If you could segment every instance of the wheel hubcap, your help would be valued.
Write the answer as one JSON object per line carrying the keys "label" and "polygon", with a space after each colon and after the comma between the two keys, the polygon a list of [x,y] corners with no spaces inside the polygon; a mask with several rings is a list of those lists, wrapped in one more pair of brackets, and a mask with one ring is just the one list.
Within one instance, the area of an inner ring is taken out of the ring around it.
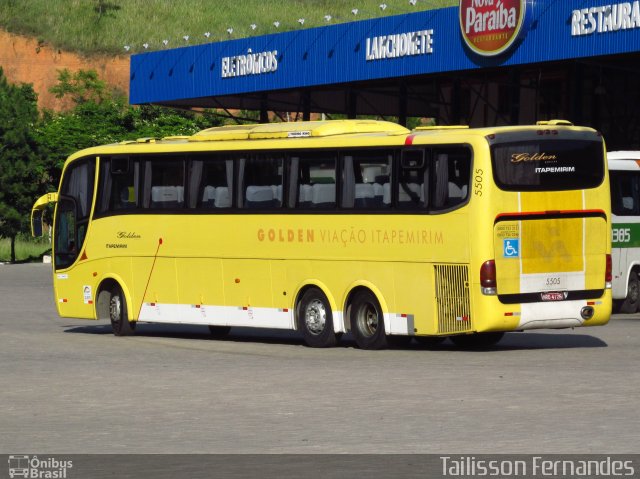
{"label": "wheel hubcap", "polygon": [[378,313],[375,307],[371,304],[367,304],[362,306],[358,312],[357,320],[358,328],[364,335],[368,337],[373,336],[376,332],[379,326],[379,318]]}
{"label": "wheel hubcap", "polygon": [[110,301],[110,318],[112,322],[120,322],[122,308],[121,307],[121,301],[119,296],[113,296]]}
{"label": "wheel hubcap", "polygon": [[323,303],[319,300],[314,300],[310,302],[305,311],[305,324],[308,331],[315,335],[321,334],[325,327],[326,321],[326,309]]}

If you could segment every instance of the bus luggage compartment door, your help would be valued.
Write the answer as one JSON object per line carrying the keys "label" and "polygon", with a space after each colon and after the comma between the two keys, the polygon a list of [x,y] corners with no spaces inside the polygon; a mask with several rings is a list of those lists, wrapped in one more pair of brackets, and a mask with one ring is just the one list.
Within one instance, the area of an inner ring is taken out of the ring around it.
{"label": "bus luggage compartment door", "polygon": [[[497,218],[494,227],[494,242],[498,299],[504,304],[523,304],[523,315],[527,304],[538,303],[536,313],[540,318],[574,320],[576,324],[569,320],[565,326],[582,325],[579,307],[560,302],[581,301],[601,297],[604,292],[608,230],[606,219],[601,213],[578,212],[574,213],[505,215]],[[541,303],[550,303],[546,308]],[[528,320],[523,317],[522,324]],[[551,311],[547,315],[545,309]]]}

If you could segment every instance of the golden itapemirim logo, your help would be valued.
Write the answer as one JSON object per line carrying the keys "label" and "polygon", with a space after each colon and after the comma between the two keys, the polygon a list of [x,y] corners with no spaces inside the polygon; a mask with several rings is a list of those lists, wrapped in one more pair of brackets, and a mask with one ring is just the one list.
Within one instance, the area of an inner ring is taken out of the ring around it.
{"label": "golden itapemirim logo", "polygon": [[358,247],[364,245],[445,245],[444,234],[441,230],[421,229],[391,229],[385,228],[365,229],[347,228],[337,229],[281,228],[259,228],[256,233],[257,240],[261,243],[308,243],[341,245],[345,247]]}
{"label": "golden itapemirim logo", "polygon": [[516,153],[512,154],[511,159],[511,163],[531,162],[550,161],[554,161],[559,160],[557,156],[553,154],[548,154],[543,152],[537,153],[528,153],[524,152],[522,153]]}
{"label": "golden itapemirim logo", "polygon": [[496,56],[508,50],[519,36],[523,27],[527,5],[527,0],[460,0],[459,17],[462,36],[468,47],[478,55],[487,56]]}

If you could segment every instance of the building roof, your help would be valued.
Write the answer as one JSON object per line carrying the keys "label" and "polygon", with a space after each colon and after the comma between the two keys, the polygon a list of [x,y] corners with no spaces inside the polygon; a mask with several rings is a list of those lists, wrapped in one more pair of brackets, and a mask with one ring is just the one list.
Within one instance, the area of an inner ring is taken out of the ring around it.
{"label": "building roof", "polygon": [[[640,6],[638,1],[613,4],[606,0],[583,0],[576,2],[561,0],[503,0],[500,7],[475,7],[475,0],[462,0],[463,7],[453,7],[275,34],[138,54],[131,56],[130,103],[135,104],[162,104],[183,107],[202,107],[296,111],[307,108],[312,111],[345,112],[348,108],[350,88],[366,88],[369,92],[359,102],[358,113],[397,113],[398,107],[395,97],[403,82],[424,76],[550,62],[634,53],[640,52]],[[509,36],[509,43],[501,53],[484,53],[475,46],[490,37]],[[511,8],[518,8],[516,22],[521,29],[515,33],[507,28],[489,29],[492,21],[506,24]],[[428,108],[427,100],[421,102],[418,95],[408,106],[407,114],[421,116]]]}

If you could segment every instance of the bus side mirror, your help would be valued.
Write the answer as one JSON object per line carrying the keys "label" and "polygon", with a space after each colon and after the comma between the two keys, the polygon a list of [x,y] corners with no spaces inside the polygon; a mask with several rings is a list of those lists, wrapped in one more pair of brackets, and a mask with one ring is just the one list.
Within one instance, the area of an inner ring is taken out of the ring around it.
{"label": "bus side mirror", "polygon": [[31,233],[33,237],[41,237],[43,230],[43,210],[39,209],[37,210],[33,209],[31,213]]}
{"label": "bus side mirror", "polygon": [[43,213],[46,206],[51,203],[56,203],[58,199],[58,193],[47,193],[39,198],[33,205],[31,213],[31,232],[33,237],[40,237],[43,233]]}

